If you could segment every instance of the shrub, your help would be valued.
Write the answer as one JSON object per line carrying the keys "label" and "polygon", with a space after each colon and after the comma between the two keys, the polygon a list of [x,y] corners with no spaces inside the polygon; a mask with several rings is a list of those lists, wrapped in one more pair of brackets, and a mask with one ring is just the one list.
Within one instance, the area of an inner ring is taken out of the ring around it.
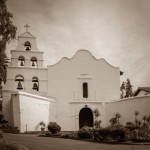
{"label": "shrub", "polygon": [[137,125],[131,122],[127,122],[125,126],[125,128],[130,129],[128,130],[132,131],[138,128]]}
{"label": "shrub", "polygon": [[93,136],[93,128],[92,127],[88,127],[86,126],[82,128],[78,131],[78,136],[81,138],[87,139],[91,139]]}
{"label": "shrub", "polygon": [[150,142],[150,130],[148,129],[140,129],[138,130],[134,130],[132,133],[132,135],[131,140],[135,142]]}
{"label": "shrub", "polygon": [[126,138],[126,136],[128,132],[125,128],[114,128],[116,129],[112,129],[111,132],[111,137],[115,140],[120,141],[124,141]]}
{"label": "shrub", "polygon": [[50,122],[48,126],[48,130],[53,134],[60,132],[61,128],[56,122]]}
{"label": "shrub", "polygon": [[94,132],[94,139],[97,141],[113,141],[111,140],[119,141],[123,141],[127,138],[128,132],[128,130],[124,128],[107,128],[109,127],[101,129],[96,129]]}
{"label": "shrub", "polygon": [[3,133],[1,129],[0,132],[0,139],[3,138]]}
{"label": "shrub", "polygon": [[64,133],[60,136],[64,138],[74,139],[78,139],[78,133],[76,132],[72,132],[70,133]]}
{"label": "shrub", "polygon": [[6,121],[2,120],[4,121],[0,123],[0,128],[3,132],[10,133],[18,134],[20,132],[18,128],[17,127],[13,127],[11,124]]}
{"label": "shrub", "polygon": [[107,141],[110,134],[110,129],[108,128],[103,128],[101,129],[95,129],[94,132],[94,140],[99,141]]}

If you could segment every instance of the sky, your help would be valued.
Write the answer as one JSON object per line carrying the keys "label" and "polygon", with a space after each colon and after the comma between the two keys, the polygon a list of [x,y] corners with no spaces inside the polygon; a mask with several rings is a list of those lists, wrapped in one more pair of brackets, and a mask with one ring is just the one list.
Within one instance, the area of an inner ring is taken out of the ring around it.
{"label": "sky", "polygon": [[[120,70],[124,72],[124,74],[121,78],[121,82],[129,78],[135,91],[139,87],[150,87],[150,0],[8,0],[7,4],[8,10],[14,15],[13,22],[17,27],[17,36],[25,32],[24,24],[30,24],[29,32],[37,37],[37,44],[39,49],[44,52],[44,56],[45,66],[57,63],[59,61],[64,57],[71,58],[78,50],[83,49],[89,50],[97,59],[104,58],[107,62],[116,67],[120,67]],[[7,48],[7,54],[10,58],[10,49],[15,49],[17,45],[17,38],[9,44]]]}

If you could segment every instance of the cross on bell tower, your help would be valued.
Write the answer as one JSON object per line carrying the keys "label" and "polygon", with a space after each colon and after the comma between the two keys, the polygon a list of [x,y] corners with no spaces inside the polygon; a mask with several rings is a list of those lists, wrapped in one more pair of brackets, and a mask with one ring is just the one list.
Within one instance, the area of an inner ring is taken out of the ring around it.
{"label": "cross on bell tower", "polygon": [[26,32],[28,32],[28,28],[30,27],[27,23],[24,27],[26,28]]}

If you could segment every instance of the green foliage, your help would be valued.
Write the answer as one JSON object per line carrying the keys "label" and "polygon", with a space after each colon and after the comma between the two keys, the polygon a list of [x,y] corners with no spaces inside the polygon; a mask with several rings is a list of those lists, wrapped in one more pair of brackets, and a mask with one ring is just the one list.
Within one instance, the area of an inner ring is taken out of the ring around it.
{"label": "green foliage", "polygon": [[93,128],[85,126],[86,127],[81,128],[78,132],[78,136],[81,138],[86,139],[91,139],[93,136]]}
{"label": "green foliage", "polygon": [[48,130],[53,134],[55,134],[61,131],[61,127],[55,122],[50,122],[48,126]]}

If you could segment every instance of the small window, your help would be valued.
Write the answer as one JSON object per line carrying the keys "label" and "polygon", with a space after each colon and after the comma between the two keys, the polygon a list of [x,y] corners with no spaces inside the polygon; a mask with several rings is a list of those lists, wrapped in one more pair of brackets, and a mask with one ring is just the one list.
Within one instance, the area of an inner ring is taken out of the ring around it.
{"label": "small window", "polygon": [[24,67],[25,63],[25,58],[23,56],[19,56],[18,61],[18,66],[20,67]]}
{"label": "small window", "polygon": [[17,88],[18,90],[22,90],[23,88],[24,79],[22,75],[17,75],[15,79],[15,82],[17,82]]}
{"label": "small window", "polygon": [[83,96],[84,98],[88,98],[88,83],[83,83]]}
{"label": "small window", "polygon": [[33,85],[32,89],[38,91],[39,91],[39,82],[37,77],[33,77],[32,79]]}
{"label": "small window", "polygon": [[27,40],[24,44],[25,50],[30,51],[31,49],[31,43],[28,41]]}
{"label": "small window", "polygon": [[37,65],[37,58],[36,57],[32,57],[31,60],[31,67],[35,67],[36,69]]}

